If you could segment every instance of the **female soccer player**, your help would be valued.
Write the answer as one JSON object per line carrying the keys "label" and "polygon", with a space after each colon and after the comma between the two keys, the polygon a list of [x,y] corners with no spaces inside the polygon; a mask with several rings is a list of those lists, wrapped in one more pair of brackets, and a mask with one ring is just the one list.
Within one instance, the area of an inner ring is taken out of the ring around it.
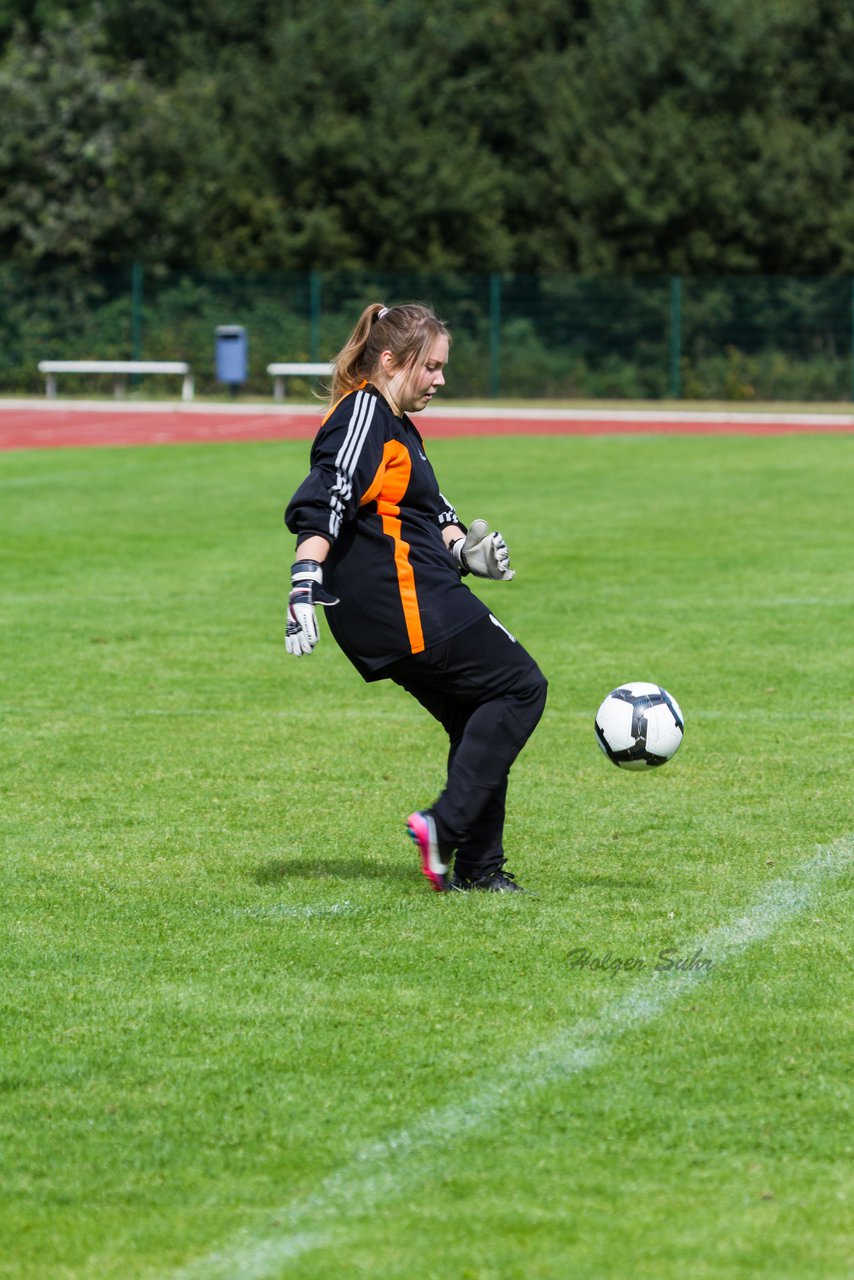
{"label": "female soccer player", "polygon": [[504,581],[514,577],[504,539],[481,519],[466,528],[439,489],[421,437],[409,415],[425,409],[443,383],[450,345],[450,332],[429,308],[414,303],[388,307],[376,302],[365,309],[334,365],[330,408],[312,446],[310,472],[289,503],[284,520],[297,539],[286,631],[286,651],[297,656],[311,653],[319,638],[316,605],[327,605],[330,630],[342,650],[366,681],[390,679],[409,692],[446,728],[450,742],[446,783],[435,803],[408,816],[407,829],[419,851],[422,870],[435,890],[520,891],[511,873],[504,871],[503,829],[509,769],[542,716],[548,684],[533,659],[461,579],[467,574]]}

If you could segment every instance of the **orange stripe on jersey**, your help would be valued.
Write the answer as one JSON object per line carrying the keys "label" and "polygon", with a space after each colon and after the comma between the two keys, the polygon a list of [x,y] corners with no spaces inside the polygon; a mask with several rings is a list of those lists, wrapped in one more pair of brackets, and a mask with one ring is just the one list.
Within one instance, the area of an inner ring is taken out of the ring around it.
{"label": "orange stripe on jersey", "polygon": [[374,478],[360,501],[360,507],[375,501],[384,533],[392,539],[398,584],[407,633],[412,653],[422,652],[425,647],[413,569],[409,559],[409,544],[403,539],[399,505],[408,487],[411,474],[411,459],[406,448],[400,441],[392,440],[385,444],[382,459]]}

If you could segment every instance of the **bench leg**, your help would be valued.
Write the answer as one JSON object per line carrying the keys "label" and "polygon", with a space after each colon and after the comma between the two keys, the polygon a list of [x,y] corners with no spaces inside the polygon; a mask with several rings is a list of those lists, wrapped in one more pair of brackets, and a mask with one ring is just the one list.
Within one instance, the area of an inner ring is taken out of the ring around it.
{"label": "bench leg", "polygon": [[49,398],[56,398],[57,392],[56,376],[52,373],[46,374],[46,396]]}
{"label": "bench leg", "polygon": [[194,398],[194,383],[193,376],[189,373],[184,376],[182,387],[182,401],[192,401]]}

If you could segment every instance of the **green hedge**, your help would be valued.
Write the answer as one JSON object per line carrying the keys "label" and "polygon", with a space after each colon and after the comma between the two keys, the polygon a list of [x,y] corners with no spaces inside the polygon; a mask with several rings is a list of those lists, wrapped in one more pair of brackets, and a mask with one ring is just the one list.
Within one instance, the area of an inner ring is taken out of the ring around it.
{"label": "green hedge", "polygon": [[[215,329],[222,324],[243,324],[249,336],[249,376],[243,394],[272,397],[272,383],[265,366],[276,360],[332,359],[366,301],[417,298],[431,303],[453,328],[454,336],[448,392],[459,398],[660,398],[675,394],[689,399],[760,400],[835,400],[851,398],[850,286],[847,281],[739,280],[683,280],[677,317],[670,280],[612,281],[568,277],[495,277],[460,274],[409,276],[352,272],[320,277],[306,272],[248,276],[150,273],[134,295],[130,269],[112,276],[82,277],[73,273],[35,273],[0,265],[0,393],[39,393],[45,388],[37,369],[39,359],[182,358],[192,365],[198,395],[226,394],[215,378]],[[104,394],[103,378],[62,378],[60,394]],[[153,379],[142,384],[146,395],[174,396],[177,388]],[[302,397],[312,389],[293,380],[288,393]]]}

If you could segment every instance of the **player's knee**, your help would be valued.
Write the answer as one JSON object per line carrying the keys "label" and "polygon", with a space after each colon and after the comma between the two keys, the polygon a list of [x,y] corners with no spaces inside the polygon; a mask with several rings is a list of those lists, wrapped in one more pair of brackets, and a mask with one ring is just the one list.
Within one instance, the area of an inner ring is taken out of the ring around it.
{"label": "player's knee", "polygon": [[531,733],[541,718],[546,703],[548,688],[548,682],[538,667],[534,666],[523,686],[517,692],[518,705],[517,709],[526,725],[527,734]]}
{"label": "player's knee", "polygon": [[534,705],[536,708],[536,716],[538,722],[546,705],[548,690],[548,682],[544,675],[538,669],[535,687]]}

